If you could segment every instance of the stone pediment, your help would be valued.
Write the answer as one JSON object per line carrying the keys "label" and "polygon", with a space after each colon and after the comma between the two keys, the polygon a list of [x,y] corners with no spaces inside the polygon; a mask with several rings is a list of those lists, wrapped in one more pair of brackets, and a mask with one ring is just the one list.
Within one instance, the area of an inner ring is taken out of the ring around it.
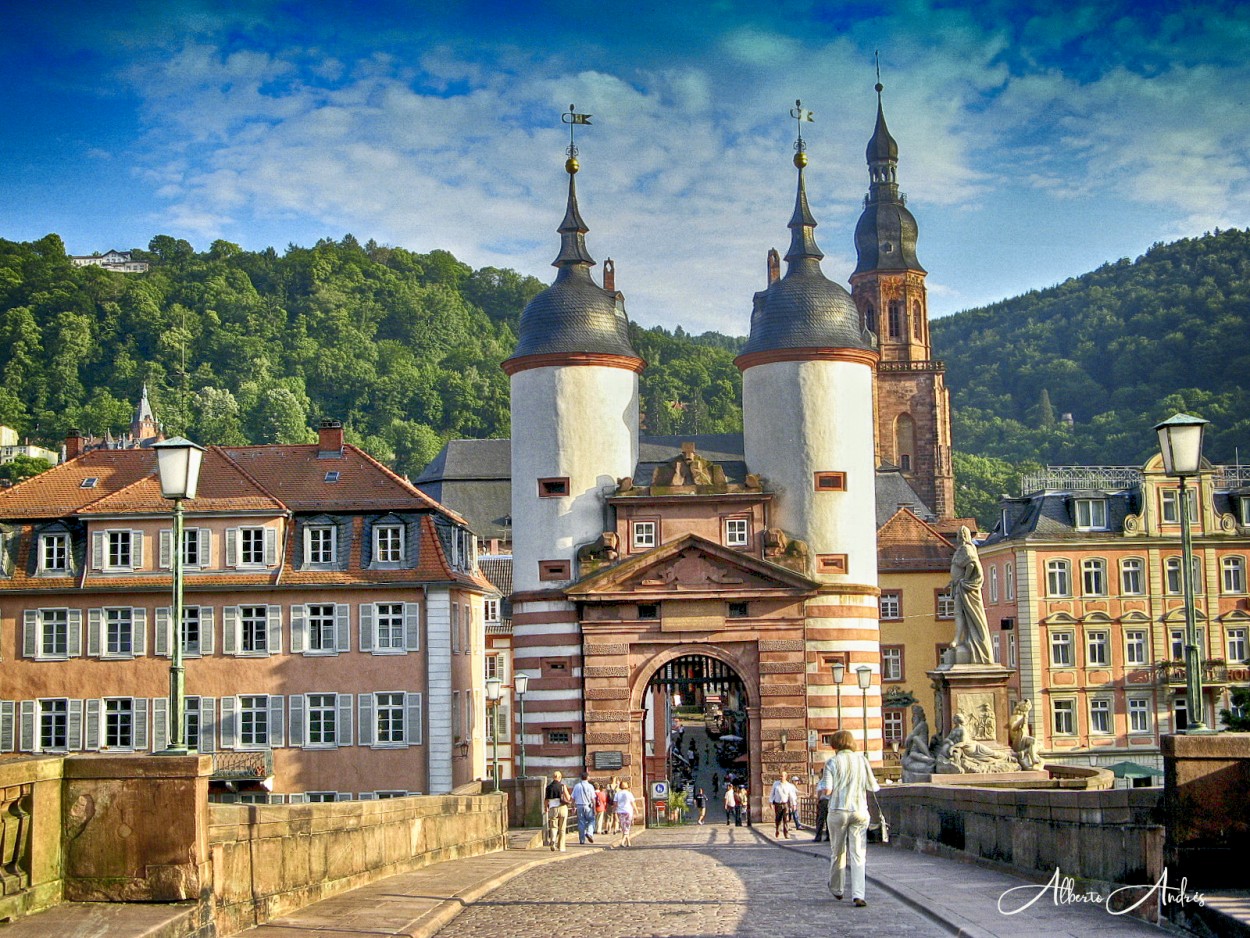
{"label": "stone pediment", "polygon": [[816,582],[781,566],[732,550],[693,534],[689,534],[677,540],[593,573],[565,591],[569,597],[611,599],[649,594],[656,596],[746,595],[770,592],[798,596],[814,593],[818,586]]}

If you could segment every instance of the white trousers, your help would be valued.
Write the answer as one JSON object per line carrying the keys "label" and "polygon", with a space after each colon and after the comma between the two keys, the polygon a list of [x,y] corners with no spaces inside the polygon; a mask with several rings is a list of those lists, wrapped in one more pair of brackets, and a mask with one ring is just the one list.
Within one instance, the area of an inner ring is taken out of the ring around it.
{"label": "white trousers", "polygon": [[831,808],[827,814],[831,853],[829,883],[829,888],[835,895],[845,895],[845,874],[849,861],[851,899],[861,899],[865,898],[865,873],[866,835],[869,818],[867,814]]}

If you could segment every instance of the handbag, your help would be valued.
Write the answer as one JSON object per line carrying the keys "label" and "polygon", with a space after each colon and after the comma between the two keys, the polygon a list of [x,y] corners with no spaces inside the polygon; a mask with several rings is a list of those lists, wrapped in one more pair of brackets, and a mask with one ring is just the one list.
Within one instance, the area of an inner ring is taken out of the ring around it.
{"label": "handbag", "polygon": [[889,823],[881,808],[875,792],[872,792],[873,802],[876,809],[878,821],[875,825],[870,823],[866,839],[870,842],[888,844],[890,839]]}

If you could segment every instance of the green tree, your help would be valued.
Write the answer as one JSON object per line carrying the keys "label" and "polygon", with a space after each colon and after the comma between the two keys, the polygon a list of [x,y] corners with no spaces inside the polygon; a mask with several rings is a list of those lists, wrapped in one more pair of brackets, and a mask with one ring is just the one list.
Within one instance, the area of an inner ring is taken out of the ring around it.
{"label": "green tree", "polygon": [[0,465],[0,479],[10,484],[16,484],[52,468],[52,463],[42,458],[18,454],[10,461]]}

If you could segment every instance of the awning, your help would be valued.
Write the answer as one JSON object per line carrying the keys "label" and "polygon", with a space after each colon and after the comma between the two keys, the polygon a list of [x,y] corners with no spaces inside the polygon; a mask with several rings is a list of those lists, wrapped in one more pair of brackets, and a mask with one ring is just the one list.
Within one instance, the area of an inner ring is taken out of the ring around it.
{"label": "awning", "polygon": [[1162,777],[1165,773],[1159,769],[1129,761],[1123,761],[1114,764],[1099,767],[1111,771],[1118,778],[1147,778]]}

